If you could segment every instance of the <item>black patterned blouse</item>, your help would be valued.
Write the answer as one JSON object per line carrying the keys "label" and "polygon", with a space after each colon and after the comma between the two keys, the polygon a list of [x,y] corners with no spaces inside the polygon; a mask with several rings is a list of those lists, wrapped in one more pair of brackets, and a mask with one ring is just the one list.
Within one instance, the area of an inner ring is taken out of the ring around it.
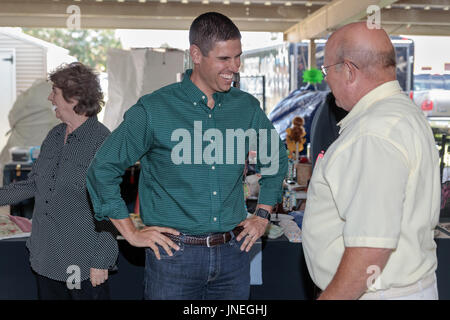
{"label": "black patterned blouse", "polygon": [[35,197],[35,204],[33,213],[31,237],[27,240],[27,246],[30,252],[30,260],[33,270],[39,274],[58,281],[67,281],[70,275],[73,280],[74,271],[78,266],[81,273],[80,281],[89,279],[90,268],[105,269],[110,269],[115,267],[118,254],[118,247],[116,239],[117,232],[110,221],[100,221],[95,220],[86,186],[86,172],[96,152],[110,132],[95,116],[89,118],[68,136],[64,144],[66,124],[62,123],[54,127],[48,134],[42,145],[39,157],[35,162],[27,180],[11,184],[0,188],[0,205],[14,204],[28,198]]}

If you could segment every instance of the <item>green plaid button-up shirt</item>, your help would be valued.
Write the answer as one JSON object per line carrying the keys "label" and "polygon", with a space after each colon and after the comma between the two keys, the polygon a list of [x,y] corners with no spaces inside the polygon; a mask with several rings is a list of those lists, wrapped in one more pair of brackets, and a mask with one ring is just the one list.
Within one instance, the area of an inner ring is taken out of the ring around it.
{"label": "green plaid button-up shirt", "polygon": [[[214,232],[225,232],[231,230],[246,217],[243,189],[244,159],[249,150],[255,150],[255,144],[252,148],[248,137],[243,145],[229,133],[250,132],[252,128],[257,134],[258,167],[263,173],[260,183],[259,204],[273,205],[281,200],[282,184],[287,168],[287,161],[285,148],[272,125],[253,96],[235,88],[223,93],[218,92],[213,95],[215,106],[211,110],[207,105],[207,96],[190,81],[192,70],[188,70],[182,82],[169,85],[142,97],[125,113],[123,122],[111,134],[98,151],[88,171],[87,186],[92,200],[96,219],[123,219],[130,215],[120,193],[120,184],[125,170],[139,160],[141,164],[139,187],[140,215],[145,225],[171,227],[187,234],[199,235]],[[272,161],[260,159],[259,154],[267,154]],[[265,130],[267,143],[260,140]],[[264,175],[264,170],[272,167],[273,171]]]}

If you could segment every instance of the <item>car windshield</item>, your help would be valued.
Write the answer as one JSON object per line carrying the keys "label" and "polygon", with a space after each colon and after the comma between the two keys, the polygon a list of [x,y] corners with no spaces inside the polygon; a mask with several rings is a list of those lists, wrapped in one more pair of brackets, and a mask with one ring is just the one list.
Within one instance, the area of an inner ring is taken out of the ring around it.
{"label": "car windshield", "polygon": [[445,74],[444,76],[443,74],[444,80],[444,89],[446,90],[450,90],[450,74]]}
{"label": "car windshield", "polygon": [[450,90],[450,74],[442,75],[420,74],[414,76],[414,90],[416,91],[436,89],[441,89]]}

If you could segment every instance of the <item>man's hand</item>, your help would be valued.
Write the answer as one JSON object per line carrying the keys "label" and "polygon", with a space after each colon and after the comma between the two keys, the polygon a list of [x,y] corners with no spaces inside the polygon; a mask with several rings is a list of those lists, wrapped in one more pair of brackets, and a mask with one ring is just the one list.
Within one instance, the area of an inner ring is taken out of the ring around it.
{"label": "man's hand", "polygon": [[93,287],[100,285],[105,282],[108,278],[108,270],[106,269],[100,269],[90,268],[90,280]]}
{"label": "man's hand", "polygon": [[238,225],[244,228],[241,232],[236,239],[238,242],[245,237],[244,241],[240,248],[243,251],[249,252],[251,248],[258,238],[259,238],[263,235],[269,222],[267,219],[256,216],[251,217],[246,219]]}
{"label": "man's hand", "polygon": [[166,236],[162,234],[162,232],[179,235],[179,231],[172,228],[155,226],[145,227],[140,230],[136,229],[130,218],[126,218],[124,219],[110,219],[111,221],[124,238],[132,245],[138,247],[150,247],[154,252],[158,260],[160,260],[160,253],[157,245],[162,246],[169,256],[173,256],[171,249],[180,250],[179,246]]}
{"label": "man's hand", "polygon": [[158,260],[160,260],[160,255],[159,250],[157,245],[161,246],[165,250],[169,256],[173,255],[171,248],[172,248],[178,251],[180,249],[179,246],[166,236],[162,234],[163,232],[172,234],[179,235],[178,231],[174,229],[166,227],[150,226],[144,228],[140,230],[135,230],[130,237],[129,241],[131,245],[138,247],[150,247],[154,252]]}

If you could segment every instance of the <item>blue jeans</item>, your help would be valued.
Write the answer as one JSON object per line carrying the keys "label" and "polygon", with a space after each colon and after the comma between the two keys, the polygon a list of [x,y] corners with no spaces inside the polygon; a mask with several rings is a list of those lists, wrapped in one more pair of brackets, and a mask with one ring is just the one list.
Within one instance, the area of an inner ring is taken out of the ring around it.
{"label": "blue jeans", "polygon": [[146,249],[146,261],[144,283],[144,299],[153,300],[243,300],[249,299],[250,285],[250,261],[248,253],[239,249],[244,239],[239,242],[234,238],[227,243],[213,247],[200,246],[178,243],[180,251],[173,250],[173,257],[168,256],[163,247],[158,247],[162,260],[157,260],[153,250],[149,248]]}

